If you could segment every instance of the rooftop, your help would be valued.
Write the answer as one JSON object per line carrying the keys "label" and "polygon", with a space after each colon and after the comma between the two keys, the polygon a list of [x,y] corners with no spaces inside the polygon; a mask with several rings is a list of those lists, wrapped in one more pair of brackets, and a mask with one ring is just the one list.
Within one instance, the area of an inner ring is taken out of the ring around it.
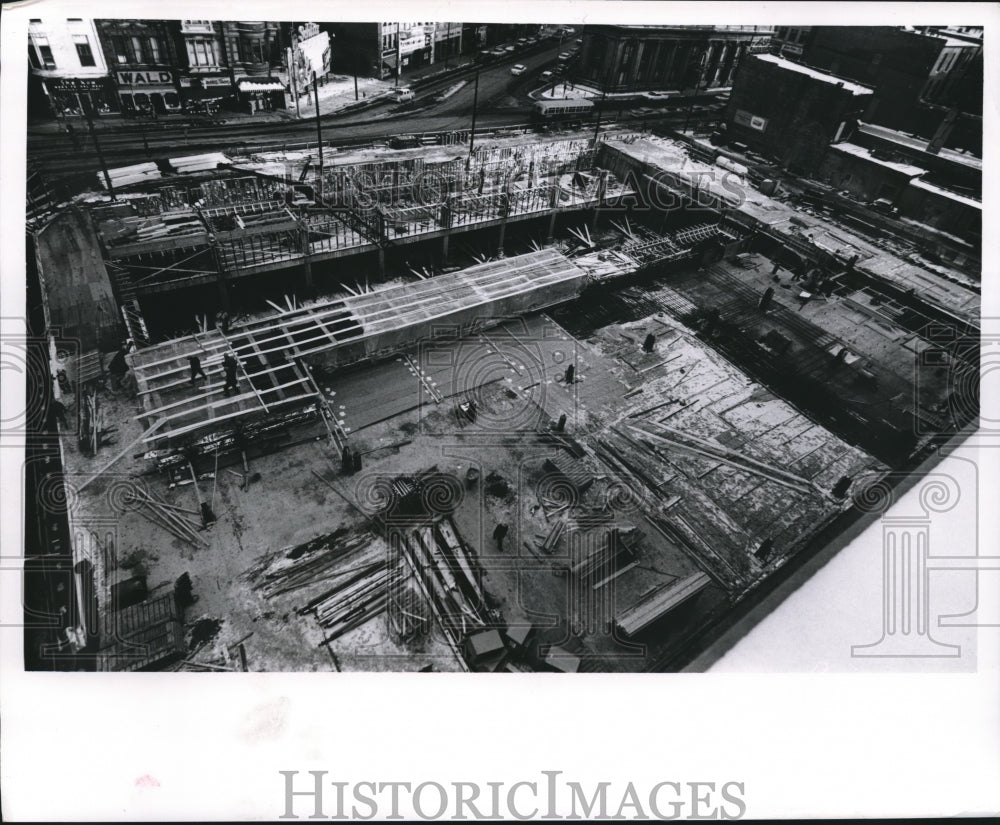
{"label": "rooftop", "polygon": [[776,55],[766,54],[756,54],[755,58],[764,62],[773,64],[787,71],[792,71],[829,84],[842,87],[856,96],[873,94],[873,89],[836,76],[783,58]]}
{"label": "rooftop", "polygon": [[933,193],[978,210],[982,210],[982,203],[981,201],[940,187],[921,179],[911,180],[910,185]]}
{"label": "rooftop", "polygon": [[[858,130],[863,133],[876,137],[913,149],[925,152],[930,142],[928,139],[919,137],[878,125],[859,121]],[[943,158],[982,171],[982,159],[970,153],[946,148],[942,148],[935,156]]]}
{"label": "rooftop", "polygon": [[870,149],[848,142],[839,143],[831,144],[830,149],[834,151],[851,155],[911,177],[917,177],[926,173],[926,169],[910,164],[887,160],[875,157]]}

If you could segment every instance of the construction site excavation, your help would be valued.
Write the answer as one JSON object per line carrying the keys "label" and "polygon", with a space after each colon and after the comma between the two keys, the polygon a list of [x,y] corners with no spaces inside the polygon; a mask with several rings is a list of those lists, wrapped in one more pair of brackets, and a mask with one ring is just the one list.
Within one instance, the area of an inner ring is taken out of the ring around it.
{"label": "construction site excavation", "polygon": [[859,503],[889,472],[914,466],[977,413],[955,404],[956,389],[978,376],[979,277],[967,263],[924,258],[908,241],[805,209],[756,171],[712,153],[698,135],[609,124],[545,135],[525,128],[430,141],[400,150],[384,143],[184,156],[95,174],[90,189],[29,214],[29,276],[36,279],[47,326],[45,380],[55,400],[55,447],[28,468],[41,518],[61,540],[62,566],[38,579],[66,574],[70,619],[44,640],[46,669],[218,671],[634,672],[682,670],[805,561],[826,550],[866,512]]}

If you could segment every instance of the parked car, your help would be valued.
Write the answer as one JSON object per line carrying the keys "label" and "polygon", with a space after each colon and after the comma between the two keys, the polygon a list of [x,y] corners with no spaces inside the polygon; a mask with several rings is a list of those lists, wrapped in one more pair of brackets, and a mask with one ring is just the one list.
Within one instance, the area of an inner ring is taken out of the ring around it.
{"label": "parked car", "polygon": [[390,138],[388,142],[391,149],[406,149],[419,147],[421,144],[420,139],[413,135],[395,135]]}
{"label": "parked car", "polygon": [[869,205],[871,209],[882,214],[892,216],[897,215],[900,211],[894,207],[891,200],[884,198],[878,198]]}
{"label": "parked car", "polygon": [[512,75],[517,76],[522,75],[526,70],[526,66],[522,64],[515,64],[510,70]]}
{"label": "parked car", "polygon": [[555,76],[553,70],[544,70],[540,76],[542,80],[546,80],[550,79]]}
{"label": "parked car", "polygon": [[515,52],[517,47],[511,44],[507,44],[501,47],[504,52],[511,53]]}
{"label": "parked car", "polygon": [[408,87],[397,87],[392,92],[393,99],[397,102],[407,102],[415,99],[415,93]]}
{"label": "parked car", "polygon": [[517,46],[522,48],[529,44],[528,38],[521,37],[523,38],[518,38],[515,42]]}
{"label": "parked car", "polygon": [[557,60],[564,63],[569,60],[571,56],[569,52],[562,52],[557,55]]}

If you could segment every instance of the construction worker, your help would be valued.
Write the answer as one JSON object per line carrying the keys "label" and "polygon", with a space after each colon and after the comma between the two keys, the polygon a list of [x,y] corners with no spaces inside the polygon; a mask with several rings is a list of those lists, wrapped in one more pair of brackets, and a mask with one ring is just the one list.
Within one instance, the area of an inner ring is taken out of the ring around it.
{"label": "construction worker", "polygon": [[217,324],[223,335],[228,335],[231,321],[229,313],[224,310],[217,315]]}
{"label": "construction worker", "polygon": [[652,353],[655,345],[655,337],[653,333],[649,333],[645,338],[644,342],[642,346],[643,350],[647,353]]}
{"label": "construction worker", "polygon": [[202,367],[200,360],[197,356],[188,356],[190,372],[190,383],[194,385],[198,376],[208,381],[208,378]]}
{"label": "construction worker", "polygon": [[500,552],[503,552],[503,543],[508,531],[508,526],[503,523],[498,523],[493,532],[493,538],[496,542],[497,548]]}
{"label": "construction worker", "polygon": [[50,430],[56,430],[56,423],[64,429],[68,429],[68,423],[66,415],[66,406],[58,399],[53,399],[50,405]]}
{"label": "construction worker", "polygon": [[238,393],[239,391],[237,376],[238,362],[231,352],[224,355],[223,364],[225,374],[224,395],[228,396],[231,390]]}

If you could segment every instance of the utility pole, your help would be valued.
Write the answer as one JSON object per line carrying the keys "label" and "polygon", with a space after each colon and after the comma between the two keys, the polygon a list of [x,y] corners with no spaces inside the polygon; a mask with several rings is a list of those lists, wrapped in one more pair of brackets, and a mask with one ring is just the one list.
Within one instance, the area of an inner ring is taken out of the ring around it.
{"label": "utility pole", "polygon": [[607,93],[606,87],[602,93],[600,105],[597,107],[595,128],[594,135],[594,149],[596,150],[601,120],[601,112],[603,108]]}
{"label": "utility pole", "polygon": [[446,24],[445,58],[445,69],[449,68],[449,62],[451,47],[451,40],[450,36],[451,26],[450,22]]}
{"label": "utility pole", "polygon": [[[81,101],[81,107],[82,107],[88,124],[89,130],[104,176],[107,187],[112,200],[116,200],[116,196],[105,159],[93,124],[92,114],[88,106],[83,106]],[[74,88],[79,94],[79,81],[76,81]]]}
{"label": "utility pole", "polygon": [[318,150],[319,172],[317,191],[319,203],[323,201],[323,176],[324,172],[323,153],[323,142],[321,124],[320,110],[316,72],[312,71],[314,97],[316,112],[316,119],[318,142]]}
{"label": "utility pole", "polygon": [[478,96],[478,92],[480,69],[477,64],[476,70],[474,92],[474,96],[470,134],[470,147],[469,154],[471,159],[474,148],[474,139],[476,123]]}
{"label": "utility pole", "polygon": [[398,88],[399,84],[399,79],[401,68],[401,50],[400,29],[400,25],[397,21],[396,26],[396,55],[395,78],[395,87]]}
{"label": "utility pole", "polygon": [[288,70],[291,80],[291,84],[296,107],[296,117],[300,119],[300,108],[299,95],[297,87],[297,75],[294,57],[294,50],[290,47],[287,52]]}
{"label": "utility pole", "polygon": [[354,66],[354,83],[355,99],[357,102],[359,98],[358,85],[358,70],[360,62],[360,52],[356,52],[355,56],[355,60],[353,62]]}

